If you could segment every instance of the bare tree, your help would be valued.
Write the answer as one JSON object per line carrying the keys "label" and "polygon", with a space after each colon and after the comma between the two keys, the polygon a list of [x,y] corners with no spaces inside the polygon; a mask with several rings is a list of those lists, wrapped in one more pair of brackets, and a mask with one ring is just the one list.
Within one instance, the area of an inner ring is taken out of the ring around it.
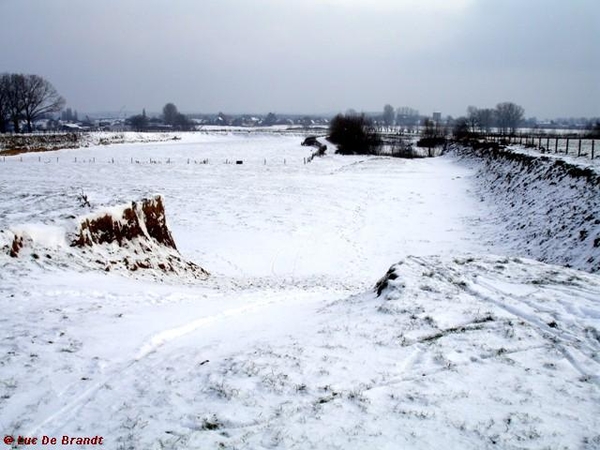
{"label": "bare tree", "polygon": [[469,118],[463,116],[456,119],[454,123],[454,126],[452,131],[454,139],[458,140],[467,139],[472,136],[471,131],[471,127]]}
{"label": "bare tree", "polygon": [[383,115],[383,120],[385,125],[389,127],[390,126],[394,125],[395,121],[395,111],[394,109],[391,105],[387,104],[384,106]]}
{"label": "bare tree", "polygon": [[142,113],[128,118],[128,121],[133,129],[136,131],[140,132],[145,131],[148,127],[148,122],[149,122],[144,109]]}
{"label": "bare tree", "polygon": [[399,107],[396,112],[396,122],[400,125],[409,126],[413,126],[418,124],[419,118],[419,111],[415,109],[410,107],[405,106],[403,107]]}
{"label": "bare tree", "polygon": [[494,120],[495,112],[492,108],[488,108],[477,109],[477,120],[480,131],[487,133],[489,133],[493,124]]}
{"label": "bare tree", "polygon": [[177,107],[172,103],[167,103],[163,108],[163,119],[165,123],[166,124],[174,126],[176,123],[179,113]]}
{"label": "bare tree", "polygon": [[522,107],[511,102],[505,102],[497,104],[496,108],[496,117],[498,126],[502,134],[514,134],[517,128],[523,119],[524,115],[524,110]]}
{"label": "bare tree", "polygon": [[9,74],[1,74],[0,77],[0,133],[3,133],[7,131],[7,125],[10,119],[10,113],[8,101],[8,86],[10,78]]}
{"label": "bare tree", "polygon": [[37,75],[25,75],[23,82],[23,90],[21,94],[23,97],[23,117],[26,121],[29,132],[33,131],[32,123],[39,118],[48,113],[57,112],[61,110],[65,104],[64,98],[60,96],[52,84],[43,78]]}
{"label": "bare tree", "polygon": [[23,112],[25,108],[25,97],[23,93],[25,89],[25,75],[19,74],[9,74],[6,89],[6,96],[10,120],[12,123],[14,132],[19,133],[20,131],[20,122],[24,116]]}
{"label": "bare tree", "polygon": [[275,113],[269,112],[263,121],[264,125],[269,126],[275,125],[277,123],[278,119]]}
{"label": "bare tree", "polygon": [[37,75],[11,74],[2,74],[0,81],[0,130],[6,130],[7,121],[11,121],[15,132],[20,132],[20,121],[26,120],[29,133],[33,130],[33,122],[37,119],[48,113],[60,111],[66,102],[58,93],[51,83]]}
{"label": "bare tree", "polygon": [[185,115],[180,113],[178,113],[175,120],[175,128],[179,130],[185,131],[189,131],[193,129],[194,125],[192,121],[188,119],[189,118]]}
{"label": "bare tree", "polygon": [[495,111],[489,108],[478,108],[474,106],[469,106],[467,109],[467,114],[466,119],[469,130],[470,133],[485,132],[485,133],[489,132],[492,126],[494,121]]}
{"label": "bare tree", "polygon": [[476,133],[477,132],[479,127],[480,127],[479,116],[479,110],[477,107],[473,106],[468,106],[467,111],[467,122],[469,127],[469,131],[472,133]]}
{"label": "bare tree", "polygon": [[421,132],[421,137],[417,143],[417,147],[425,147],[429,149],[428,153],[430,157],[434,156],[435,152],[434,148],[446,144],[446,136],[448,132],[447,127],[441,126],[441,124],[428,118],[423,122],[423,128]]}

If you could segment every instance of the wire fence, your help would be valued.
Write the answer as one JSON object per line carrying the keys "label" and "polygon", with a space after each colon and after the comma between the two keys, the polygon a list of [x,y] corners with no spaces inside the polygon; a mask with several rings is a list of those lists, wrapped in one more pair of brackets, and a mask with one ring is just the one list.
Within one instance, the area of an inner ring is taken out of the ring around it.
{"label": "wire fence", "polygon": [[11,162],[24,163],[36,163],[55,164],[59,163],[82,164],[121,164],[144,165],[218,165],[218,164],[239,166],[244,165],[287,165],[291,162],[292,164],[297,163],[307,164],[311,162],[311,157],[295,158],[267,158],[246,160],[242,159],[231,159],[227,158],[218,160],[205,158],[201,159],[187,158],[173,158],[169,157],[159,158],[148,157],[144,158],[130,157],[129,159],[101,158],[92,157],[88,158],[51,156],[53,157],[42,156],[32,157],[30,152],[19,156],[0,156],[0,163],[7,163]]}
{"label": "wire fence", "polygon": [[598,156],[598,150],[596,142],[600,139],[592,138],[587,138],[579,136],[561,136],[557,135],[553,136],[547,135],[522,134],[509,136],[505,135],[490,134],[483,137],[486,141],[507,144],[521,145],[528,148],[536,149],[542,153],[550,153],[561,154],[579,157],[588,157],[592,160]]}

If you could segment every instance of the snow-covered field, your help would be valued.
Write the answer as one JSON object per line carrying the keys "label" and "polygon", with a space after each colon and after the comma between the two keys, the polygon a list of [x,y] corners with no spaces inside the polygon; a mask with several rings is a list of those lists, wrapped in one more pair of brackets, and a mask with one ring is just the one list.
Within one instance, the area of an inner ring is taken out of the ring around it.
{"label": "snow-covered field", "polygon": [[[600,276],[518,258],[518,242],[504,242],[495,206],[481,198],[473,167],[452,156],[421,160],[328,156],[303,164],[311,153],[298,136],[218,134],[185,134],[180,141],[109,146],[7,157],[0,165],[0,246],[7,248],[15,232],[30,235],[34,249],[15,259],[0,253],[0,434],[18,437],[102,436],[106,449],[249,448],[600,448]],[[104,207],[157,194],[163,195],[169,225],[181,255],[211,272],[209,280],[169,277],[159,281],[139,273],[108,273],[64,257],[76,218]],[[392,268],[379,296],[372,288],[393,263]],[[92,207],[80,204],[83,191]]]}

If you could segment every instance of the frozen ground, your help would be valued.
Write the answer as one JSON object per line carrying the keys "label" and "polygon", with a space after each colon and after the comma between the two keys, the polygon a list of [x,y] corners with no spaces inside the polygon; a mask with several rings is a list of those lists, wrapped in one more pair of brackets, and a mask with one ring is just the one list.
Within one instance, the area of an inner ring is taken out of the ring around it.
{"label": "frozen ground", "polygon": [[[214,274],[207,282],[155,281],[90,270],[53,257],[51,262],[0,255],[0,355],[0,434],[30,436],[103,436],[107,449],[150,448],[599,448],[600,282],[598,276],[511,257],[477,256],[515,252],[498,242],[493,208],[472,193],[474,171],[450,157],[420,160],[329,156],[303,164],[311,149],[300,146],[301,138],[288,136],[196,134],[174,142],[96,147],[9,158],[0,165],[0,245],[14,231],[28,231],[42,250],[58,256],[76,217],[91,212],[76,199],[82,189],[95,209],[157,193],[163,194],[169,224],[181,253]],[[371,288],[392,264],[399,261],[379,298]],[[224,163],[243,159],[242,165]]]}
{"label": "frozen ground", "polygon": [[[301,138],[266,135],[199,135],[185,135],[182,141],[143,145],[135,144],[23,155],[10,158],[0,165],[3,175],[0,187],[0,229],[19,229],[20,224],[42,223],[68,228],[72,217],[87,213],[91,208],[80,208],[78,197],[84,191],[93,207],[123,203],[159,192],[164,197],[169,223],[179,248],[187,257],[217,274],[283,279],[331,276],[335,281],[368,286],[399,257],[410,254],[437,254],[469,251],[486,252],[489,248],[477,225],[485,215],[478,199],[469,197],[470,184],[466,179],[471,172],[448,159],[431,159],[414,162],[399,159],[329,156],[305,165],[303,159],[311,154],[310,148],[300,146]],[[224,164],[241,160],[243,165]]]}
{"label": "frozen ground", "polygon": [[489,221],[495,225],[497,239],[512,247],[511,253],[527,256],[541,261],[575,268],[591,272],[600,272],[600,173],[597,169],[596,160],[558,155],[542,155],[515,145],[494,152],[484,148],[474,152],[460,147],[456,149],[462,163],[475,170],[474,192],[491,210]]}

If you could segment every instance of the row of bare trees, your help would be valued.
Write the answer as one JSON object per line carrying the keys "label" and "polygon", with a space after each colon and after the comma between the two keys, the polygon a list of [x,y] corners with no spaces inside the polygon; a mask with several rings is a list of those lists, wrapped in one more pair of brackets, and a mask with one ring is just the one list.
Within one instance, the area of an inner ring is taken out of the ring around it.
{"label": "row of bare trees", "polygon": [[489,133],[494,126],[500,134],[505,135],[509,134],[513,135],[524,120],[524,110],[521,106],[511,102],[498,103],[495,108],[479,108],[472,106],[467,107],[467,116],[456,119],[456,126],[471,134],[484,133]]}
{"label": "row of bare trees", "polygon": [[[467,115],[459,118],[455,120],[449,117],[445,120],[446,125],[453,125],[457,123],[468,132],[472,134],[485,133],[490,133],[493,129],[502,134],[514,134],[517,128],[523,123],[524,115],[524,109],[520,106],[512,102],[503,102],[497,104],[495,108],[479,108],[472,106],[467,107]],[[383,110],[383,114],[377,118],[378,122],[389,127],[395,125],[408,125],[415,126],[420,124],[427,125],[426,118],[420,116],[418,111],[411,108],[405,107],[399,108],[396,112],[390,104],[386,104]],[[439,122],[434,116],[433,122]]]}
{"label": "row of bare trees", "polygon": [[5,73],[0,75],[0,132],[4,133],[8,130],[9,124],[12,124],[13,131],[17,133],[21,132],[21,123],[25,122],[29,132],[33,131],[33,123],[38,119],[49,113],[59,112],[64,106],[66,101],[58,93],[51,83],[41,76],[24,74]]}

